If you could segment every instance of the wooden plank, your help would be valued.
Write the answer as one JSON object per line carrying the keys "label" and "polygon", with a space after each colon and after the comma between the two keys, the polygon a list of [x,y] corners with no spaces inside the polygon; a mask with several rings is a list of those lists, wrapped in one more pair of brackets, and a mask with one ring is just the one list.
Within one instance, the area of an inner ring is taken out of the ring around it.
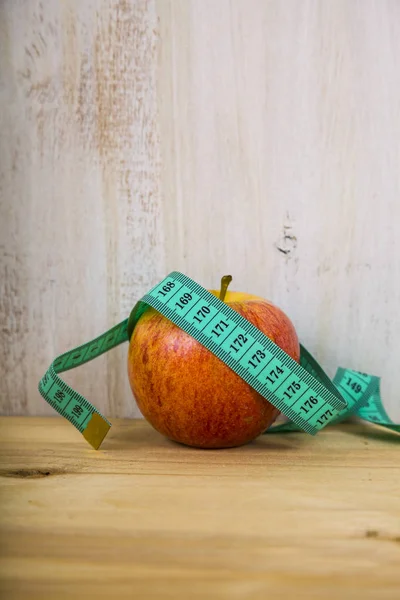
{"label": "wooden plank", "polygon": [[[207,287],[216,287],[222,274],[232,272],[234,289],[265,296],[283,308],[294,322],[301,339],[332,375],[339,364],[382,376],[382,394],[392,418],[400,420],[398,350],[400,335],[400,238],[397,233],[400,216],[400,113],[398,109],[400,33],[400,3],[390,0],[356,2],[317,0],[151,0],[0,1],[0,246],[0,413],[50,414],[51,410],[33,390],[54,355],[87,341],[126,317],[135,301],[170,270],[179,268]],[[126,348],[121,348],[69,375],[68,380],[105,412],[117,416],[138,415],[126,378]]]}
{"label": "wooden plank", "polygon": [[161,30],[160,119],[165,202],[167,266],[186,272],[205,286],[215,288],[222,274],[233,274],[232,288],[267,297],[286,311],[295,324],[303,344],[316,355],[332,376],[339,365],[382,376],[383,396],[393,418],[400,419],[398,356],[400,283],[400,240],[397,231],[400,215],[400,114],[398,108],[400,33],[400,4],[389,0],[356,2],[305,0],[301,1],[229,0],[159,0]]}
{"label": "wooden plank", "polygon": [[60,418],[0,418],[0,524],[1,532],[0,589],[6,598],[117,598],[221,599],[314,597],[318,598],[397,599],[400,588],[400,481],[398,463],[398,436],[376,428],[350,424],[329,428],[314,438],[304,434],[277,434],[258,438],[255,442],[239,449],[205,451],[188,448],[164,439],[143,421],[116,420],[101,450],[95,453],[69,424]]}
{"label": "wooden plank", "polygon": [[[55,355],[93,338],[126,317],[137,299],[165,274],[162,239],[162,219],[159,186],[159,150],[156,117],[157,16],[153,2],[67,1],[62,3],[34,0],[30,3],[2,1],[0,9],[0,37],[5,47],[0,54],[2,82],[1,105],[1,153],[0,282],[0,319],[2,330],[0,351],[1,411],[5,413],[50,413],[51,409],[35,394],[30,393]],[[123,416],[138,415],[126,376],[126,348],[119,348],[100,360],[70,374],[71,383],[94,400],[100,410]]]}

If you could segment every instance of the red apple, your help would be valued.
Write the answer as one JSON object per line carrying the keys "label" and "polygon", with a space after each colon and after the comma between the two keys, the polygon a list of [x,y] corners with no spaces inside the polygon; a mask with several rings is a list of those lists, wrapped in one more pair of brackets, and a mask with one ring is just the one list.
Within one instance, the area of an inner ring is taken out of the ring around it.
{"label": "red apple", "polygon": [[[277,418],[279,411],[225,364],[197,341],[155,310],[151,308],[140,317],[131,337],[128,356],[128,372],[130,384],[140,410],[153,427],[168,438],[187,445],[203,448],[219,448],[239,446],[252,440],[268,428]],[[236,292],[227,292],[224,301],[254,325],[298,362],[300,354],[299,343],[293,324],[281,310],[268,301],[253,295]],[[211,291],[214,295],[219,296],[221,292]]]}

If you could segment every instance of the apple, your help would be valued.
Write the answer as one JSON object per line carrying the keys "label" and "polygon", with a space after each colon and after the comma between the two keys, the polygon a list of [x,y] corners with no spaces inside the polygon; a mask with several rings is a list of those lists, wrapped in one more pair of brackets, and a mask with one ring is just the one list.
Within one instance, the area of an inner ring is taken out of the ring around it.
{"label": "apple", "polygon": [[[132,391],[142,414],[157,431],[174,441],[200,448],[223,448],[239,446],[252,440],[268,428],[277,418],[279,411],[225,364],[197,341],[155,310],[150,307],[140,318],[131,336],[128,355],[128,375]],[[222,279],[221,291],[209,290],[244,317],[271,339],[295,360],[299,361],[300,353],[299,342],[294,326],[284,312],[270,302],[260,297],[244,293],[226,291],[231,277],[227,276]]]}

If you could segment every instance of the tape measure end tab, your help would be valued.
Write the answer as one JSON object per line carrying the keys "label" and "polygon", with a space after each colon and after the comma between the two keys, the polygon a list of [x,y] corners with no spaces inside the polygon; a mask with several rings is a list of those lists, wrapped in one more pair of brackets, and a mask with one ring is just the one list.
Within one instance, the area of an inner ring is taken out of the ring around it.
{"label": "tape measure end tab", "polygon": [[94,412],[87,426],[83,432],[84,437],[95,450],[98,450],[107,434],[111,426],[108,422],[103,419],[100,414]]}

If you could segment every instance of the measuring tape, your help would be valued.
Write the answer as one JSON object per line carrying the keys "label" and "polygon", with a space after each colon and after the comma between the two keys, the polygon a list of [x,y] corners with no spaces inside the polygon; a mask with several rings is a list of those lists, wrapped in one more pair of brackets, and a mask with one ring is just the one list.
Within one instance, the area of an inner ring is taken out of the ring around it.
{"label": "measuring tape", "polygon": [[347,369],[339,369],[333,381],[326,374],[309,352],[301,346],[300,365],[246,319],[197,283],[179,272],[172,272],[145,295],[135,306],[129,318],[93,340],[59,356],[52,363],[39,383],[39,392],[53,408],[72,423],[95,449],[99,448],[111,425],[91,403],[65,383],[58,374],[86,363],[129,339],[142,314],[151,306],[194,338],[226,364],[253,388],[283,413],[290,421],[271,428],[268,432],[303,430],[313,435],[328,424],[338,422],[354,414],[368,421],[399,431],[400,426],[393,423],[384,410],[379,392],[379,378]]}

